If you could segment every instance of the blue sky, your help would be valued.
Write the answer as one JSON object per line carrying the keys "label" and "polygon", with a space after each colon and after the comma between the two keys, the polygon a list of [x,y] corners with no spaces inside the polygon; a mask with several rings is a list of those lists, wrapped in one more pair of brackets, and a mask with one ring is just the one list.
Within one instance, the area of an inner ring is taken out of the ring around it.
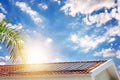
{"label": "blue sky", "polygon": [[[119,71],[120,71],[120,0],[91,0],[93,1],[88,0],[84,1],[85,0],[0,0],[0,22],[3,18],[7,18],[7,19],[12,21],[11,25],[14,27],[18,26],[21,27],[26,28],[26,29],[25,33],[23,33],[26,39],[25,48],[26,49],[25,54],[30,53],[29,59],[30,58],[36,59],[40,62],[45,62],[50,61],[48,62],[63,61],[71,61],[82,60],[86,60],[113,59]],[[9,55],[3,45],[1,45],[0,48],[0,64],[7,64],[9,63],[8,59]],[[28,59],[30,64],[33,60]],[[41,59],[37,59],[37,57],[42,58]]]}

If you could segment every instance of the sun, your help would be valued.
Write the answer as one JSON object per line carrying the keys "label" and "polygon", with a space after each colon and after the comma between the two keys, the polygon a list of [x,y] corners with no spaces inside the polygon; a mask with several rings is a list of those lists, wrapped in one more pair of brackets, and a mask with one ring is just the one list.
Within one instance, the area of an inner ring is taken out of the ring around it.
{"label": "sun", "polygon": [[26,45],[25,52],[27,57],[26,62],[27,64],[40,63],[48,62],[50,58],[49,58],[51,55],[50,56],[51,50],[48,46],[41,44],[39,43],[41,42],[37,42],[35,43],[30,43]]}
{"label": "sun", "polygon": [[44,52],[43,54],[44,51],[43,50],[39,51],[41,50],[32,49],[30,50],[29,51],[27,59],[27,62],[28,64],[39,63],[47,62],[47,56]]}

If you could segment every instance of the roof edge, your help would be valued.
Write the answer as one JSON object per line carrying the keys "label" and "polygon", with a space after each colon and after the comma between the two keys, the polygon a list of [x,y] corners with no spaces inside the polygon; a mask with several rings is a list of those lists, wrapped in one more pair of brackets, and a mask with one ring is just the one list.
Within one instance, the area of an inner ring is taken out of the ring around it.
{"label": "roof edge", "polygon": [[95,62],[99,61],[97,62],[102,61],[108,61],[106,60],[78,60],[76,61],[67,61],[63,62],[65,61],[61,62],[63,61],[59,62],[49,62],[39,63],[27,64],[13,64],[1,65],[0,66],[12,66],[21,65],[19,66],[23,65],[25,66],[28,65],[33,65],[46,64],[56,64],[60,63],[58,64],[67,63],[72,63],[77,62],[75,63],[79,62],[83,63],[81,62]]}
{"label": "roof edge", "polygon": [[114,63],[112,59],[111,59],[107,61],[94,69],[90,71],[90,74],[94,77],[104,70],[110,67],[111,66],[113,66],[118,79],[120,80],[120,78]]}

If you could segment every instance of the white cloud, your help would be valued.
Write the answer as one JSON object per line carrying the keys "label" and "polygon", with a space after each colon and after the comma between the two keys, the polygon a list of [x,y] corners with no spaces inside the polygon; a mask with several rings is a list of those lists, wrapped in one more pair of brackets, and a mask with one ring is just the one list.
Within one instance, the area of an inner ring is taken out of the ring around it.
{"label": "white cloud", "polygon": [[50,38],[48,38],[45,40],[47,45],[48,44],[49,44],[53,42],[54,41]]}
{"label": "white cloud", "polygon": [[106,11],[105,13],[102,13],[91,16],[86,17],[82,20],[88,25],[92,25],[93,23],[97,23],[97,27],[101,26],[103,24],[112,19],[112,18],[111,14]]}
{"label": "white cloud", "polygon": [[31,4],[32,3],[36,0],[30,0]]}
{"label": "white cloud", "polygon": [[98,56],[109,57],[115,57],[119,59],[120,59],[120,50],[116,50],[109,48],[107,49],[103,49],[99,52],[96,52],[92,55],[94,56]]}
{"label": "white cloud", "polygon": [[81,27],[81,23],[80,22],[76,20],[77,21],[74,21],[68,24],[69,27],[73,29],[79,28],[80,25]]}
{"label": "white cloud", "polygon": [[120,36],[120,26],[116,26],[114,27],[108,28],[106,34],[106,35],[113,36]]}
{"label": "white cloud", "polygon": [[0,23],[6,16],[2,13],[0,13]]}
{"label": "white cloud", "polygon": [[105,1],[101,0],[91,0],[93,1],[89,0],[67,0],[65,4],[61,9],[62,10],[66,13],[65,14],[73,16],[75,16],[75,15],[80,13],[85,14],[89,14],[96,10],[98,10],[104,7],[104,8],[108,8],[108,9],[115,6],[116,4],[115,5],[114,0],[103,0]]}
{"label": "white cloud", "polygon": [[41,20],[39,13],[31,9],[31,7],[30,7],[24,2],[18,2],[17,0],[16,5],[17,6],[23,11],[30,15],[30,16],[35,23],[38,24],[43,21],[42,20],[42,18]]}
{"label": "white cloud", "polygon": [[0,9],[1,9],[3,13],[7,14],[7,12],[4,7],[3,7],[1,3],[0,4]]}
{"label": "white cloud", "polygon": [[0,56],[0,65],[5,65],[6,64],[10,57],[8,56],[2,57],[4,56]]}
{"label": "white cloud", "polygon": [[[113,18],[114,18],[120,21],[120,1],[117,2],[119,3],[115,3],[114,0],[103,0],[105,1],[101,0],[91,0],[93,1],[89,0],[67,0],[65,4],[61,9],[66,15],[70,15],[74,17],[78,14],[81,13],[86,15],[85,19],[84,17],[83,20],[87,25],[92,25],[93,23],[97,23],[97,27],[99,27],[103,24],[105,24],[105,23]],[[105,12],[101,12],[98,14],[91,15],[91,13],[100,9],[102,8],[105,8],[106,9]],[[112,8],[110,12],[109,13],[107,9],[109,9]],[[117,6],[118,6],[118,9],[114,7]]]}
{"label": "white cloud", "polygon": [[[86,30],[82,32],[81,31],[75,32],[70,35],[70,39],[74,45],[75,46],[72,46],[73,49],[77,49],[82,47],[83,49],[83,51],[88,51],[92,49],[93,50],[98,47],[98,45],[106,41],[106,42],[110,43],[116,40],[115,36],[120,36],[120,26],[111,26],[112,27],[105,28],[106,32],[104,32],[100,35],[95,35],[100,33],[98,32],[100,31],[96,31],[90,34],[90,36],[85,36],[85,31],[88,31]],[[86,27],[89,28],[90,30],[90,27]],[[72,24],[73,26],[74,26],[74,24]],[[97,28],[94,29],[97,30]],[[120,23],[118,24],[120,25]],[[76,24],[75,26],[77,26]],[[73,27],[71,27],[73,28],[75,27]]]}
{"label": "white cloud", "polygon": [[110,43],[116,40],[115,38],[109,38],[108,42]]}
{"label": "white cloud", "polygon": [[61,4],[61,0],[53,0],[51,1],[56,2],[60,5]]}
{"label": "white cloud", "polygon": [[77,35],[76,34],[72,34],[70,38],[70,40],[74,42],[74,43],[78,43],[79,41],[79,39]]}
{"label": "white cloud", "polygon": [[39,7],[45,10],[49,8],[48,7],[46,4],[41,3],[37,5],[39,6],[37,7]]}
{"label": "white cloud", "polygon": [[118,11],[120,14],[120,0],[118,0]]}
{"label": "white cloud", "polygon": [[[108,12],[108,10],[105,10],[105,12],[102,12],[98,14],[86,16],[87,17],[83,18],[83,21],[88,25],[92,25],[93,23],[97,23],[97,25],[98,27],[102,25],[102,24],[106,24],[105,23],[113,18],[114,18],[119,21],[117,22],[120,22],[120,12],[117,13],[118,10],[115,8],[114,8],[110,11],[112,12]],[[120,25],[120,24],[119,23],[119,25]]]}
{"label": "white cloud", "polygon": [[96,52],[95,54],[92,55],[95,56],[100,56],[107,57],[111,57],[115,56],[115,50],[110,48],[106,49],[102,49],[100,52]]}
{"label": "white cloud", "polygon": [[120,59],[120,50],[117,50],[116,53],[116,57]]}
{"label": "white cloud", "polygon": [[23,28],[23,25],[21,23],[15,24],[11,24],[10,22],[7,26],[12,29],[14,29],[19,30]]}
{"label": "white cloud", "polygon": [[105,37],[97,36],[99,37],[93,36],[89,36],[87,35],[83,37],[78,37],[80,36],[76,34],[72,34],[70,38],[71,41],[77,45],[77,46],[82,47],[85,52],[88,52],[89,50],[97,48],[98,45],[106,40],[106,38]]}

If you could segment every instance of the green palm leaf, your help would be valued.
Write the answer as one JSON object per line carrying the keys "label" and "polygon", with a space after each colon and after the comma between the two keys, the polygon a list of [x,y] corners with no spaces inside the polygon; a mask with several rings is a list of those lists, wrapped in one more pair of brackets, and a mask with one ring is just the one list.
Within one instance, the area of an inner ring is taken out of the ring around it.
{"label": "green palm leaf", "polygon": [[23,55],[24,55],[22,51],[23,47],[23,44],[20,42],[25,40],[24,39],[22,35],[21,36],[21,32],[23,32],[23,29],[19,29],[19,30],[16,28],[10,28],[10,26],[8,26],[9,22],[7,22],[4,18],[0,23],[0,43],[4,45],[6,45],[6,47],[10,55],[10,59],[14,62],[15,62],[19,59],[17,58],[22,58],[20,59],[24,61],[25,59]]}

